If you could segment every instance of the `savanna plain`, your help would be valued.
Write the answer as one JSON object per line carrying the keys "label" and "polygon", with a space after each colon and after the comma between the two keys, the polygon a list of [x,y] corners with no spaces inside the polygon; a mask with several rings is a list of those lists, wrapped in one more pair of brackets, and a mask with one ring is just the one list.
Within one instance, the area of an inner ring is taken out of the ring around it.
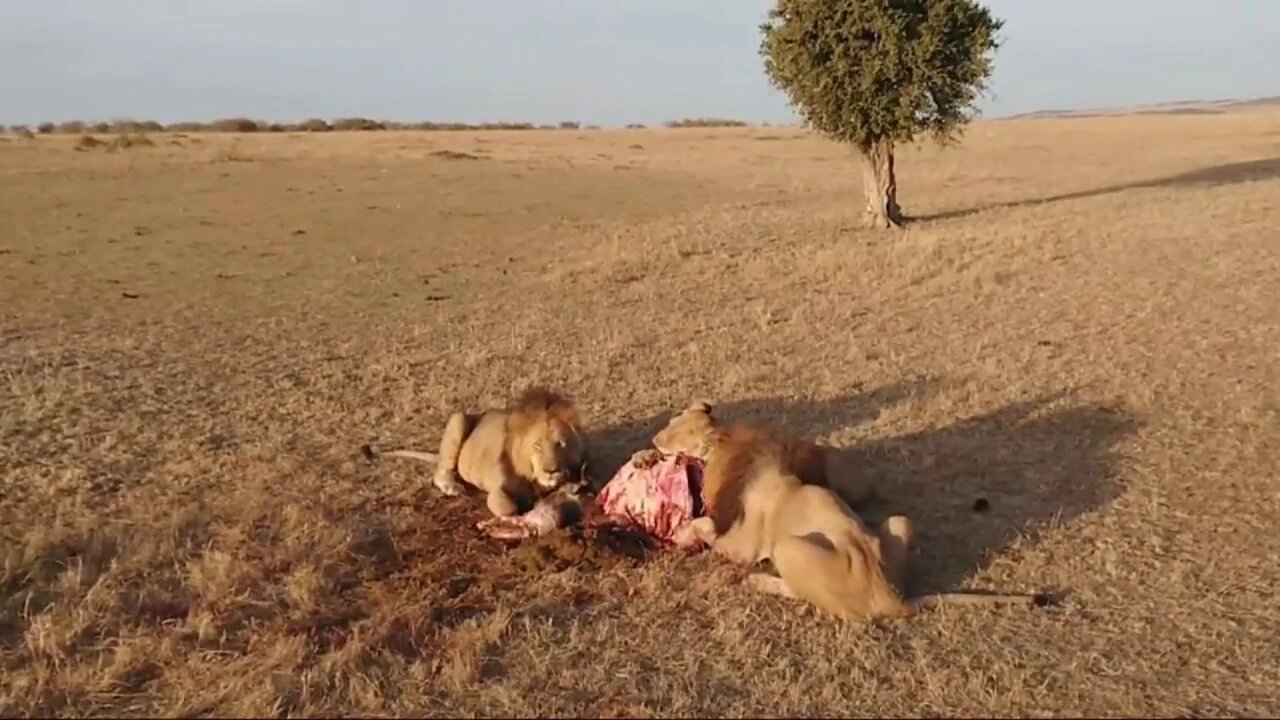
{"label": "savanna plain", "polygon": [[[914,222],[895,234],[862,230],[859,171],[849,151],[796,128],[147,135],[149,142],[95,144],[72,136],[0,137],[0,715],[110,716],[529,715],[633,716],[1273,716],[1280,712],[1280,525],[1280,114],[1245,113],[977,122],[958,147],[909,146],[898,157],[901,203]],[[719,416],[763,423],[850,449],[886,498],[869,513],[908,512],[920,528],[912,588],[1054,592],[1058,605],[1034,610],[939,608],[907,621],[871,625],[836,622],[797,602],[752,593],[738,570],[707,554],[633,553],[568,534],[514,547],[478,536],[482,499],[438,497],[427,464],[364,457],[360,446],[433,448],[449,411],[496,404],[529,383],[557,385],[575,397],[589,430],[595,472],[602,481],[693,397],[716,401]]]}

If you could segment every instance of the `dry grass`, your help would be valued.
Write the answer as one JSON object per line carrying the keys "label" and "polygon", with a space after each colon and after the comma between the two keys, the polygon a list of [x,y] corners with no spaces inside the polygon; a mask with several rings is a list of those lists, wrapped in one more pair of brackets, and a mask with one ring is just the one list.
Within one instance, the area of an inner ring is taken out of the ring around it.
{"label": "dry grass", "polygon": [[[846,151],[791,129],[172,136],[139,153],[76,152],[74,135],[0,144],[0,274],[0,715],[910,715],[1273,715],[1280,711],[1280,614],[1275,610],[1280,322],[1280,162],[1274,116],[1262,114],[983,123],[959,150],[912,149],[900,159],[904,206],[921,219],[899,236],[859,231],[857,173]],[[923,529],[915,576],[921,591],[964,586],[1064,592],[1062,607],[1035,614],[952,609],[881,627],[837,624],[795,603],[752,595],[713,557],[634,559],[567,539],[514,552],[474,536],[480,501],[438,499],[425,489],[429,467],[360,459],[361,443],[431,445],[449,409],[492,403],[531,380],[563,385],[580,400],[606,473],[692,395],[718,399],[724,415],[765,421],[848,446]]]}
{"label": "dry grass", "polygon": [[88,151],[103,148],[110,152],[139,148],[154,147],[157,143],[146,134],[128,134],[114,135],[108,141],[100,140],[96,136],[87,134],[79,137],[75,142],[74,149],[78,151]]}

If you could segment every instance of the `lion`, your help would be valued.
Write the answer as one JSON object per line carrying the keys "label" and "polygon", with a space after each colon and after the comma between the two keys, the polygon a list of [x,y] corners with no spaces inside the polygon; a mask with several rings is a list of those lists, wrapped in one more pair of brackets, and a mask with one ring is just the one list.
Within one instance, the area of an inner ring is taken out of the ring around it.
{"label": "lion", "polygon": [[[786,460],[786,465],[803,483],[827,487],[835,492],[854,510],[864,509],[870,503],[881,498],[880,494],[856,468],[854,459],[847,451],[762,428],[755,428],[754,432],[773,439]],[[653,448],[642,450],[632,456],[631,462],[638,467],[652,466],[663,455],[677,454],[674,448],[699,447],[700,442],[711,436],[717,422],[712,416],[712,406],[708,401],[699,400],[692,403],[688,409],[674,418],[652,439]]]}
{"label": "lion", "polygon": [[747,582],[758,591],[805,601],[845,621],[909,618],[923,608],[944,604],[1016,604],[1030,607],[1047,604],[1045,596],[1021,594],[942,593],[906,599],[907,560],[915,527],[905,515],[890,516],[873,534],[846,502],[827,486],[805,482],[798,476],[794,442],[778,434],[742,424],[718,426],[711,417],[709,404],[697,402],[671,419],[653,442],[661,452],[687,454],[704,460],[703,497],[706,514],[682,528],[675,541],[678,547],[689,549],[705,544],[734,563],[750,566],[769,559],[778,573],[751,573]]}
{"label": "lion", "polygon": [[464,488],[460,480],[487,493],[487,506],[495,517],[510,517],[530,509],[537,500],[567,486],[571,479],[585,478],[587,454],[578,415],[571,401],[561,394],[542,387],[526,389],[509,407],[474,413],[455,412],[447,420],[441,438],[438,453],[404,450],[385,452],[387,456],[424,460],[437,463],[432,484],[446,496],[457,496]]}

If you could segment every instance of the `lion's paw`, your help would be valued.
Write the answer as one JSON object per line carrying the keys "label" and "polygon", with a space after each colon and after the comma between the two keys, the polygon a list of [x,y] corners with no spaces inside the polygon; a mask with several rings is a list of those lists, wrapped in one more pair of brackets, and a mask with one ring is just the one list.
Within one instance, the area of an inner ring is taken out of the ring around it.
{"label": "lion's paw", "polygon": [[762,593],[787,597],[794,597],[794,593],[781,577],[769,573],[755,572],[747,576],[745,584],[755,590]]}
{"label": "lion's paw", "polygon": [[491,517],[475,524],[478,530],[489,537],[501,540],[522,540],[538,535],[537,529],[524,522],[517,515],[508,517]]}
{"label": "lion's paw", "polygon": [[647,449],[638,451],[632,456],[631,461],[632,466],[638,469],[647,469],[656,465],[662,458],[662,453],[655,449]]}
{"label": "lion's paw", "polygon": [[454,472],[448,471],[436,473],[433,478],[433,486],[443,495],[449,497],[461,495],[464,489]]}
{"label": "lion's paw", "polygon": [[706,544],[698,532],[694,522],[688,522],[673,534],[672,541],[674,545],[677,549],[689,552],[694,552],[703,548]]}

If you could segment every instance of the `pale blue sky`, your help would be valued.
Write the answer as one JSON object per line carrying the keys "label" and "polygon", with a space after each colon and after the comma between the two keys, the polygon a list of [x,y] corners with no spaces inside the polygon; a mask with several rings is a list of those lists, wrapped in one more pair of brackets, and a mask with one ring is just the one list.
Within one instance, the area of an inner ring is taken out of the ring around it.
{"label": "pale blue sky", "polygon": [[[760,23],[771,0],[199,0],[3,0],[0,4],[0,123],[127,118],[173,121],[245,116],[271,120],[350,116],[413,120],[651,123],[692,116],[734,117],[753,121],[786,121],[792,118],[781,95],[767,85],[757,53]],[[1280,0],[988,0],[988,6],[1006,21],[987,116],[1041,109],[1280,94]]]}

